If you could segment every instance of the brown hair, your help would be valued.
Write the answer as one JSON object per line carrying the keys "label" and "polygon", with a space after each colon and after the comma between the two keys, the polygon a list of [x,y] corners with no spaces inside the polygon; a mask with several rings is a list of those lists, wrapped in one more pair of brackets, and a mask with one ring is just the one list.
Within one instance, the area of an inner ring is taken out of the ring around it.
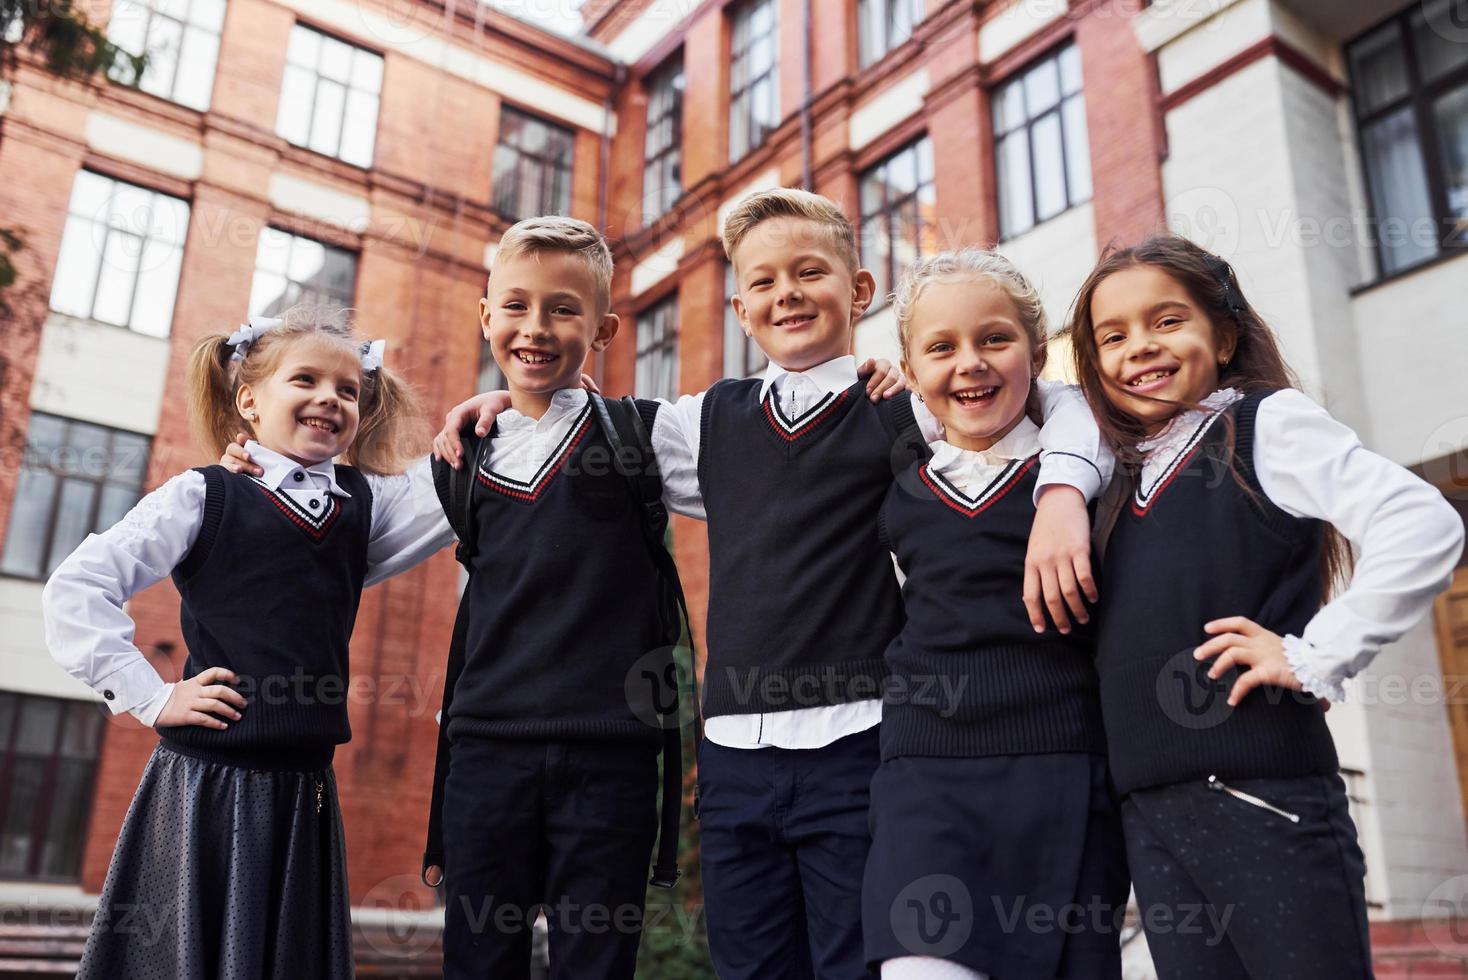
{"label": "brown hair", "polygon": [[735,249],[754,228],[765,221],[781,217],[791,217],[812,221],[828,234],[840,257],[854,274],[859,267],[853,225],[837,204],[824,196],[793,188],[776,188],[753,193],[740,201],[725,219],[722,240],[726,256],[732,261]]}
{"label": "brown hair", "polygon": [[[1116,451],[1118,465],[1135,473],[1143,460],[1137,446],[1145,436],[1143,422],[1114,403],[1107,392],[1117,384],[1102,373],[1091,305],[1097,288],[1113,274],[1141,265],[1155,268],[1174,279],[1211,321],[1216,332],[1231,337],[1235,345],[1229,361],[1219,367],[1218,386],[1247,393],[1300,387],[1296,376],[1283,359],[1275,334],[1245,297],[1230,263],[1181,236],[1161,233],[1129,248],[1109,248],[1084,282],[1076,298],[1069,327],[1075,372],[1105,441]],[[1322,547],[1322,573],[1327,593],[1349,573],[1351,554],[1342,535],[1328,525]],[[1229,467],[1239,485],[1253,495],[1229,452]],[[1231,447],[1234,437],[1232,416],[1224,415],[1228,442]],[[1177,411],[1202,410],[1201,404],[1176,403]]]}
{"label": "brown hair", "polygon": [[525,219],[511,226],[501,237],[495,256],[495,265],[500,259],[546,252],[566,252],[580,257],[592,272],[597,290],[596,300],[601,313],[605,313],[611,306],[611,283],[613,275],[613,258],[604,236],[587,222],[563,216],[539,216]]}
{"label": "brown hair", "polygon": [[[192,348],[187,369],[188,412],[197,440],[211,452],[221,453],[241,429],[254,436],[253,427],[237,412],[236,395],[242,385],[259,383],[278,367],[281,356],[291,343],[307,338],[335,341],[359,357],[362,344],[353,335],[349,311],[337,308],[296,306],[280,314],[281,323],[248,345],[241,360],[233,360],[234,349],[224,334],[207,335]],[[400,473],[410,461],[423,453],[426,447],[422,415],[416,394],[408,384],[384,367],[363,374],[359,406],[359,428],[353,443],[343,454],[343,460],[370,474]]]}
{"label": "brown hair", "polygon": [[1034,373],[1025,412],[1038,424],[1042,424],[1042,413],[1035,381],[1046,363],[1048,348],[1048,321],[1040,293],[1008,258],[996,252],[969,247],[937,254],[914,262],[903,275],[891,298],[902,357],[906,363],[914,307],[926,286],[934,282],[991,282],[1003,291],[1015,307],[1021,327],[1030,342]]}

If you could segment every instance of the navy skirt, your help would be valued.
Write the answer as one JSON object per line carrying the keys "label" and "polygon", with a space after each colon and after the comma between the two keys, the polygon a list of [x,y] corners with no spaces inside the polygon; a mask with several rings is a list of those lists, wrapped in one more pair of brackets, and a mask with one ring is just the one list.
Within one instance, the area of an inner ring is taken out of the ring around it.
{"label": "navy skirt", "polygon": [[1119,938],[1130,886],[1120,821],[1102,756],[1066,753],[969,758],[901,757],[883,762],[872,782],[870,821],[873,840],[863,883],[863,925],[866,959],[874,970],[886,959],[914,956],[937,957],[1004,980],[1119,980],[1121,972]]}
{"label": "navy skirt", "polygon": [[252,770],[194,758],[160,745],[150,758],[122,827],[78,974],[80,980],[345,980],[354,976],[343,834],[332,769],[309,772]]}

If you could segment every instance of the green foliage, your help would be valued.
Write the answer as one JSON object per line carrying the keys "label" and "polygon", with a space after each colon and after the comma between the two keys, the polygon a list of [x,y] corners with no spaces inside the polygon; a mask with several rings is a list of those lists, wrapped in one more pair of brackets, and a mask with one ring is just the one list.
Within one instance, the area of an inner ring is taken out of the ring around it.
{"label": "green foliage", "polygon": [[0,227],[0,316],[9,319],[13,312],[5,298],[8,291],[15,283],[18,274],[12,258],[25,246],[19,231]]}
{"label": "green foliage", "polygon": [[[146,66],[146,57],[129,54],[110,42],[104,29],[93,25],[72,0],[0,0],[0,83],[11,77],[23,49],[34,52],[43,58],[47,69],[61,76],[84,82],[105,72],[124,84],[134,84]],[[13,312],[8,298],[19,276],[14,258],[25,247],[21,229],[0,227],[0,315],[10,319]]]}
{"label": "green foliage", "polygon": [[109,71],[126,85],[135,82],[145,66],[145,57],[128,54],[109,41],[105,29],[93,25],[73,0],[0,0],[0,75],[9,75],[21,50],[28,49],[43,57],[49,71],[81,81]]}
{"label": "green foliage", "polygon": [[[709,958],[704,904],[699,863],[699,839],[698,824],[693,815],[693,791],[696,768],[693,725],[685,723],[683,730],[684,804],[679,846],[679,865],[683,875],[673,889],[648,887],[645,925],[636,972],[637,976],[649,980],[715,980],[716,975]],[[679,646],[676,655],[681,678],[692,678],[690,666],[691,649],[685,644]],[[695,696],[686,683],[680,695],[686,700]]]}

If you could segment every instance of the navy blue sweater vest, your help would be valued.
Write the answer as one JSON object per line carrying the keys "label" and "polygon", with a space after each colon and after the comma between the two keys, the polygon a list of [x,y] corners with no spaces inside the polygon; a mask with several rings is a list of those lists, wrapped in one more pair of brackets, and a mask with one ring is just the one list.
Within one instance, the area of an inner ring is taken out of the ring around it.
{"label": "navy blue sweater vest", "polygon": [[351,497],[328,496],[320,513],[218,465],[202,469],[207,486],[204,521],[192,549],[171,575],[181,597],[181,627],[189,653],[183,675],[189,678],[210,667],[226,667],[240,677],[237,688],[248,700],[241,719],[222,731],[191,725],[161,729],[163,743],[186,754],[247,768],[313,770],[330,764],[335,746],[351,739],[348,711],[349,643],[367,568],[367,546],[371,527],[372,495],[366,479],[354,468],[337,465],[336,481]]}
{"label": "navy blue sweater vest", "polygon": [[1214,682],[1205,675],[1212,662],[1195,663],[1191,652],[1209,638],[1202,626],[1213,619],[1242,615],[1281,635],[1301,633],[1324,599],[1320,563],[1323,527],[1318,521],[1293,518],[1268,501],[1253,469],[1255,418],[1264,393],[1247,396],[1211,423],[1201,425],[1171,474],[1124,504],[1107,546],[1098,640],[1098,662],[1111,771],[1119,792],[1206,778],[1292,777],[1336,772],[1339,763],[1322,711],[1314,698],[1268,685],[1254,690],[1234,709],[1225,702],[1238,673],[1233,669]]}
{"label": "navy blue sweater vest", "polygon": [[613,465],[612,450],[588,403],[561,444],[529,482],[513,481],[481,465],[474,489],[478,538],[470,596],[465,665],[454,689],[448,731],[451,738],[466,734],[495,738],[600,739],[661,744],[662,733],[638,699],[655,696],[641,681],[643,672],[663,670],[672,643],[663,587],[643,534],[641,504],[634,499],[626,476]]}
{"label": "navy blue sweater vest", "polygon": [[772,390],[761,402],[759,379],[719,381],[705,393],[698,475],[708,520],[710,571],[704,711],[709,717],[829,705],[879,697],[884,670],[883,651],[902,626],[901,598],[890,560],[875,533],[880,506],[893,478],[894,439],[879,412],[890,413],[892,402],[872,405],[861,382],[827,397],[794,424],[783,418]]}
{"label": "navy blue sweater vest", "polygon": [[1105,753],[1093,641],[1088,629],[1080,626],[1067,636],[1034,633],[1022,600],[1025,558],[1035,513],[1033,495],[1040,465],[1038,455],[1011,463],[988,486],[970,498],[923,463],[910,468],[892,485],[882,509],[880,533],[907,576],[902,589],[908,621],[885,653],[890,670],[884,702],[881,739],[883,760],[904,756],[976,756],[1062,752]]}

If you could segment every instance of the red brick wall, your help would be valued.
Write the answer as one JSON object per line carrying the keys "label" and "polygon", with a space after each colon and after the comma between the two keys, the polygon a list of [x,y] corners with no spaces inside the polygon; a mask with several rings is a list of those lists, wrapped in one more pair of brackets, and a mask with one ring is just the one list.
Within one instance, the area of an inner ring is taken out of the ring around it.
{"label": "red brick wall", "polygon": [[[65,85],[23,70],[9,110],[0,120],[0,223],[26,226],[28,248],[19,256],[22,281],[38,291],[39,304],[2,326],[7,364],[0,396],[0,417],[11,442],[23,443],[38,336],[75,172],[86,162],[135,182],[190,197],[192,215],[179,286],[165,387],[148,480],[150,490],[177,471],[213,459],[213,452],[193,445],[184,411],[186,352],[201,335],[233,329],[246,313],[260,228],[271,222],[349,247],[359,254],[355,304],[362,333],[388,339],[388,363],[419,387],[431,420],[472,391],[478,364],[477,301],[483,289],[483,249],[507,224],[488,209],[499,100],[495,94],[395,53],[388,52],[374,169],[367,173],[286,144],[274,135],[279,85],[293,13],[259,0],[237,0],[229,9],[210,112],[200,115],[130,91]],[[415,890],[423,843],[443,679],[442,665],[457,603],[458,566],[444,553],[422,567],[365,593],[352,646],[351,742],[335,758],[347,833],[352,896],[358,902]],[[123,714],[107,727],[83,863],[82,886],[100,889],[123,816],[157,737]],[[187,136],[202,132],[204,174],[191,185],[89,152],[81,142],[87,111],[100,101],[108,113]],[[481,53],[597,102],[611,96],[612,66],[582,52],[559,55],[566,42],[547,39],[544,51],[488,30],[478,37]],[[269,201],[270,178],[283,170],[371,201],[371,222],[363,233],[276,211]],[[133,598],[137,644],[167,678],[177,677],[184,660],[175,590],[165,582]],[[601,189],[601,134],[582,130],[575,139],[572,213],[595,221]],[[7,455],[0,467],[0,539],[4,532],[17,472]],[[475,39],[462,24],[453,29],[466,44]]]}
{"label": "red brick wall", "polygon": [[1161,228],[1164,219],[1161,168],[1162,147],[1155,106],[1159,91],[1153,59],[1141,50],[1131,24],[1131,14],[1142,7],[1140,0],[1120,0],[1099,7],[1095,14],[1078,20],[1075,37],[1082,56],[1094,191],[1093,195],[1097,242],[1103,247],[1112,240],[1128,245]]}

